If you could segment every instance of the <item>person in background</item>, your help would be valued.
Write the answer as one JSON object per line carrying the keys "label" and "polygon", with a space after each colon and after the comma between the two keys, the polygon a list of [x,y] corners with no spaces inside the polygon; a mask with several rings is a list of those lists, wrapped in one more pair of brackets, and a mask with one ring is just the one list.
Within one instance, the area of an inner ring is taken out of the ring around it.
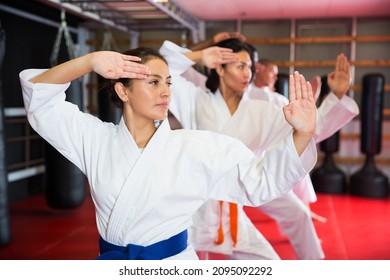
{"label": "person in background", "polygon": [[[310,203],[317,202],[317,197],[309,175],[295,185],[292,192],[276,199],[271,202],[258,207],[258,209],[272,218],[277,222],[281,232],[288,237],[297,255],[306,258],[306,256],[315,256],[320,257],[323,253],[322,247],[314,226],[311,219],[326,223],[327,219],[310,210]],[[328,74],[328,85],[331,91],[322,107],[329,113],[323,114],[323,110],[321,109],[318,116],[320,120],[327,118],[329,122],[337,123],[341,121],[345,118],[345,112],[350,112],[349,120],[358,114],[359,110],[358,106],[354,100],[346,95],[350,87],[350,66],[348,61],[344,54],[339,54],[336,60],[335,70]],[[274,90],[277,79],[278,71],[278,66],[271,60],[262,58],[254,62],[256,66],[256,74],[249,91],[245,97],[254,100],[262,100],[282,109],[287,103],[288,99]],[[321,85],[321,80],[319,76],[315,76],[312,80],[313,88],[315,92],[315,99],[318,98]],[[324,138],[319,133],[320,139]],[[252,47],[255,52],[257,51]]]}
{"label": "person in background", "polygon": [[[170,69],[176,82],[172,89],[174,102],[171,107],[172,112],[184,128],[210,130],[236,137],[245,143],[252,151],[260,153],[268,147],[278,142],[278,137],[289,131],[289,127],[280,118],[281,109],[263,101],[246,100],[242,97],[248,88],[252,78],[252,52],[247,44],[236,38],[220,41],[216,46],[198,51],[193,51],[180,47],[169,41],[164,42],[159,51],[170,61]],[[195,247],[198,251],[206,251],[226,254],[230,259],[254,259],[275,258],[275,254],[271,254],[272,250],[265,247],[264,238],[250,221],[241,207],[236,210],[230,204],[217,201],[211,201],[194,215],[195,225],[191,229]],[[193,77],[200,77],[199,73],[188,75],[188,71],[197,71],[192,67],[196,62],[205,65],[212,71],[204,86],[200,85],[204,78],[197,80],[187,80],[188,76]],[[330,136],[354,115],[346,111],[346,117],[330,126],[322,125],[322,137]],[[230,49],[240,57],[238,61],[227,63],[221,62],[225,49]],[[321,249],[320,254],[313,254],[309,256],[297,253],[299,259],[319,259],[324,257]],[[234,223],[238,229],[238,237],[231,229],[231,216],[235,216]],[[236,237],[231,238],[231,234]]]}
{"label": "person in background", "polygon": [[[287,104],[288,99],[274,90],[277,79],[278,71],[278,66],[272,60],[263,58],[256,61],[256,74],[252,84],[252,86],[247,96],[252,99],[263,100],[271,103],[281,108]],[[350,83],[350,67],[347,59],[344,54],[340,54],[337,58],[336,63],[335,70],[327,75],[327,79],[328,85],[331,90],[329,94],[329,99],[335,100],[334,104],[342,105],[343,107],[348,108],[352,112],[359,113],[358,105],[356,103],[353,99],[346,95],[349,89]],[[314,188],[309,175],[302,183],[297,185],[293,190],[294,192],[307,206],[310,209],[310,204],[317,201],[317,197],[315,193]],[[320,92],[321,84],[321,80],[319,76],[314,76],[311,83],[315,92],[315,99],[317,100]],[[327,219],[310,210],[313,220],[314,219],[321,222],[326,222]],[[346,68],[346,72],[342,70]]]}

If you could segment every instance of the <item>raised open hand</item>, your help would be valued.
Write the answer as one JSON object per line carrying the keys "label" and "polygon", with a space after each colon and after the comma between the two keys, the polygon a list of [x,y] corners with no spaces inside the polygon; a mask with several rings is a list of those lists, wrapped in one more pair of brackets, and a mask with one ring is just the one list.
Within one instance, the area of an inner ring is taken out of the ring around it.
{"label": "raised open hand", "polygon": [[289,84],[289,104],[284,107],[283,108],[284,115],[286,120],[294,129],[293,138],[294,144],[298,155],[301,155],[308,145],[312,140],[316,127],[317,115],[317,111],[311,85],[310,83],[305,81],[305,78],[296,71],[295,70],[294,75],[290,75]]}
{"label": "raised open hand", "polygon": [[145,65],[138,63],[140,60],[138,57],[126,55],[111,51],[99,51],[91,54],[90,61],[94,72],[108,79],[129,78],[133,78],[144,79],[149,74],[149,70]]}
{"label": "raised open hand", "polygon": [[211,69],[215,69],[218,65],[230,63],[234,62],[238,60],[238,55],[228,48],[223,48],[215,46],[214,47],[210,47],[202,50],[202,63],[207,67]]}
{"label": "raised open hand", "polygon": [[311,84],[305,80],[306,79],[295,70],[294,75],[290,75],[289,82],[289,104],[284,107],[283,109],[286,121],[293,127],[295,131],[312,135],[314,134],[316,127],[316,117],[317,111],[312,89]]}
{"label": "raised open hand", "polygon": [[337,58],[335,69],[335,71],[328,74],[327,79],[327,81],[328,85],[332,92],[334,92],[336,96],[340,99],[347,93],[350,87],[351,80],[350,73],[350,65],[345,55],[344,54],[340,54]]}

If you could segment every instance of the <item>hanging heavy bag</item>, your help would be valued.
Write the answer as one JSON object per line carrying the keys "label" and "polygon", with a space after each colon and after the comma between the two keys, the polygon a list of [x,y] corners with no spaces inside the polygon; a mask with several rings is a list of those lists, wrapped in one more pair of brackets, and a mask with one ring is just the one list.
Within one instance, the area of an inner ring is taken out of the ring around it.
{"label": "hanging heavy bag", "polygon": [[[69,209],[78,207],[84,202],[86,195],[86,179],[84,174],[72,163],[64,157],[47,142],[45,146],[46,182],[46,200],[48,205],[53,208],[62,209]],[[52,66],[56,65],[63,32],[67,47],[70,60],[71,59],[75,58],[75,49],[65,21],[65,15],[63,10],[60,18],[62,19],[61,25],[58,30],[57,37],[52,51],[51,62]],[[81,80],[74,80],[71,84],[66,93],[66,100],[83,108],[82,87]]]}
{"label": "hanging heavy bag", "polygon": [[354,195],[375,198],[387,198],[389,193],[389,184],[387,176],[380,171],[376,166],[375,161],[375,155],[381,153],[383,104],[385,79],[383,75],[378,73],[371,73],[363,76],[362,99],[361,128],[361,140],[360,151],[366,155],[365,163],[361,170],[352,175],[350,181],[350,193]]}
{"label": "hanging heavy bag", "polygon": [[284,73],[278,73],[277,77],[278,77],[277,81],[275,83],[275,91],[284,96],[288,98],[288,91],[289,79],[289,75]]}
{"label": "hanging heavy bag", "polygon": [[[315,191],[319,193],[341,194],[346,192],[347,183],[346,182],[346,176],[342,170],[337,167],[334,161],[333,156],[334,153],[338,152],[339,148],[339,131],[338,131],[330,137],[322,141],[319,145],[321,150],[324,154],[324,158],[323,162],[319,167],[314,169],[311,174],[311,178]],[[327,76],[323,76],[321,79],[321,88],[319,100],[319,104],[330,93],[330,89],[327,83]]]}
{"label": "hanging heavy bag", "polygon": [[[103,88],[103,86],[105,79],[99,75],[97,80],[98,84],[99,91],[98,89],[98,112],[99,118],[103,121],[118,124],[122,115],[122,110],[114,105],[111,101],[111,97],[106,90],[99,90]],[[117,45],[111,32],[108,30],[103,33],[103,43],[101,47],[101,51],[120,51]]]}
{"label": "hanging heavy bag", "polygon": [[3,94],[2,85],[3,62],[5,53],[5,47],[6,35],[4,29],[0,29],[0,246],[6,245],[10,243],[11,237],[11,233],[9,216],[8,205],[8,191],[7,170],[5,150],[4,122],[3,97],[2,99]]}

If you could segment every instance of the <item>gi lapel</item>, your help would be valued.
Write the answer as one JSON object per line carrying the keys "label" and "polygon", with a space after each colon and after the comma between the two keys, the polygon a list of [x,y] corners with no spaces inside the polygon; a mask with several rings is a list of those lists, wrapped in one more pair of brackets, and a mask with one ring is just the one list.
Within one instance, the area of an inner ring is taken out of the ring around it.
{"label": "gi lapel", "polygon": [[[111,214],[107,229],[107,241],[115,244],[118,240],[118,236],[121,232],[129,211],[129,205],[137,204],[137,199],[139,192],[143,190],[141,186],[145,178],[149,173],[157,159],[160,158],[166,142],[171,131],[168,120],[164,120],[159,127],[147,145],[142,153],[138,158],[133,167],[130,171],[123,185],[120,193],[115,204]],[[124,124],[120,129],[120,133],[121,141],[123,141],[128,145],[128,141],[125,141],[124,138],[132,137]],[[134,188],[131,186],[138,186]]]}

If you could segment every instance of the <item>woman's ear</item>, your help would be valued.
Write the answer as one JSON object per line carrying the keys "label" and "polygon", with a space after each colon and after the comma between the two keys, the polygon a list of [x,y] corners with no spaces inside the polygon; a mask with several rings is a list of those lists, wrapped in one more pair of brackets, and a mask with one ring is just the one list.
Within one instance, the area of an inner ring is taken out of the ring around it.
{"label": "woman's ear", "polygon": [[123,84],[119,82],[115,83],[114,87],[115,91],[120,99],[124,102],[128,101],[128,97],[127,95],[125,86]]}
{"label": "woman's ear", "polygon": [[223,76],[224,70],[224,69],[221,64],[218,64],[215,69],[215,70],[218,75],[219,76]]}

